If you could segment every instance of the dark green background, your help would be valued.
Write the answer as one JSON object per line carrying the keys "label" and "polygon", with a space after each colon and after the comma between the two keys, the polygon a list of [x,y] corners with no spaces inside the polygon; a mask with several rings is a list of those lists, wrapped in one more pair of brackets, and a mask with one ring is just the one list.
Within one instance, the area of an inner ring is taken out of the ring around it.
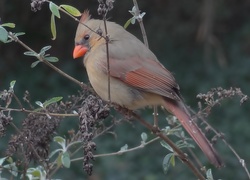
{"label": "dark green background", "polygon": [[[197,110],[197,103],[196,94],[205,93],[211,88],[220,86],[224,88],[240,87],[244,93],[249,95],[250,91],[250,7],[250,2],[246,0],[205,0],[201,1],[193,0],[162,0],[146,1],[138,0],[140,9],[145,13],[144,22],[148,37],[150,48],[167,68],[173,72],[181,87],[182,94],[188,104]],[[83,82],[87,82],[87,76],[83,67],[81,60],[73,60],[72,55],[75,31],[77,23],[63,14],[60,20],[56,19],[58,36],[55,41],[51,41],[50,24],[50,12],[46,3],[42,6],[42,10],[35,13],[30,10],[30,1],[11,0],[0,0],[0,16],[3,22],[12,22],[16,24],[16,28],[10,31],[17,32],[23,32],[27,34],[19,38],[36,51],[47,45],[52,45],[52,49],[48,51],[52,56],[56,56],[61,60],[55,65],[65,72]],[[30,65],[36,59],[22,55],[25,49],[16,43],[4,44],[0,43],[0,90],[7,89],[11,80],[17,80],[15,91],[20,98],[26,89],[30,91],[33,102],[37,100],[43,101],[54,96],[61,96],[65,98],[70,94],[75,94],[80,88],[41,63],[35,68],[31,70]],[[143,179],[147,180],[162,179],[196,179],[185,165],[178,161],[175,168],[171,168],[168,174],[164,175],[162,169],[162,159],[168,152],[156,142],[143,149],[120,156],[100,158],[94,162],[94,175],[87,179],[107,179],[111,180],[122,179]],[[250,103],[248,101],[240,107],[239,98],[225,100],[220,106],[216,106],[209,117],[209,122],[218,130],[225,133],[225,137],[245,161],[248,167],[250,160],[250,147],[249,143],[250,137],[249,126]],[[140,144],[140,134],[144,131],[151,134],[138,123],[129,124],[124,122],[113,130],[118,134],[116,139],[111,135],[106,135],[97,140],[97,153],[117,152],[125,143],[132,147]],[[230,150],[224,145],[222,141],[218,141],[217,148],[226,163],[226,167],[219,170],[212,167],[215,179],[247,179],[246,174],[241,166]],[[114,5],[114,9],[108,15],[109,19],[123,25],[132,16],[127,12],[133,7],[132,0],[117,1]],[[58,4],[67,4],[75,6],[80,10],[89,9],[93,18],[98,18],[97,11],[98,2],[94,0],[63,0],[65,1],[53,1]],[[86,176],[82,169],[81,162],[71,164],[75,172],[65,169],[60,171],[54,178],[71,179],[82,179]],[[67,130],[69,126],[77,127],[77,119],[61,124],[62,136],[67,133],[63,129]],[[128,30],[142,40],[139,26],[137,24],[128,26]],[[147,119],[152,120],[151,111],[147,109],[140,111]],[[1,139],[0,149],[2,153],[6,146],[6,139]],[[198,149],[194,149],[203,162],[208,162]],[[24,114],[16,114],[14,121],[20,122]],[[204,26],[208,36],[198,36]]]}

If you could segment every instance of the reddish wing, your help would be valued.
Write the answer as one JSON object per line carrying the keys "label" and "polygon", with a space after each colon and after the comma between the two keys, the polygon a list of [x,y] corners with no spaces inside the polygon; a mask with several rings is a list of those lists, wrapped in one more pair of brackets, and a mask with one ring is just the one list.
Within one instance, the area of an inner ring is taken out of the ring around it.
{"label": "reddish wing", "polygon": [[[137,58],[131,58],[124,60],[119,60],[110,58],[110,75],[113,77],[118,78],[129,85],[142,90],[149,92],[155,93],[172,99],[179,100],[180,98],[178,94],[179,87],[171,73],[166,69],[162,67],[162,66],[159,62],[149,59],[138,60]],[[107,64],[106,62],[101,65],[107,72]]]}

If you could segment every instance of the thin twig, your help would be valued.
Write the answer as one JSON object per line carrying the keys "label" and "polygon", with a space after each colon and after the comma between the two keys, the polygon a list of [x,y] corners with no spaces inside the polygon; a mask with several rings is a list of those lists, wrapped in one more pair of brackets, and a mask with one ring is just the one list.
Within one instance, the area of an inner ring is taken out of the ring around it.
{"label": "thin twig", "polygon": [[[145,28],[143,23],[143,19],[141,18],[137,18],[137,20],[139,24],[141,30],[144,43],[147,48],[149,48],[148,40],[147,37]],[[154,109],[153,107],[154,113],[154,126],[158,127],[158,112],[157,105],[154,105]],[[139,17],[140,13],[139,7],[137,1],[138,0],[133,0],[134,5],[136,10],[135,11],[135,16]]]}
{"label": "thin twig", "polygon": [[63,71],[56,67],[54,65],[47,61],[35,51],[28,46],[20,40],[18,40],[20,39],[13,34],[14,33],[9,32],[9,37],[14,40],[14,41],[19,43],[21,45],[26,49],[29,51],[30,51],[36,54],[37,59],[44,63],[51,68],[60,74],[73,82],[77,84],[84,89],[88,89],[89,87],[85,84],[84,83],[79,81],[67,74],[63,72]]}
{"label": "thin twig", "polygon": [[[137,19],[137,20],[140,26],[140,30],[141,29],[144,42],[144,44],[147,46],[145,47],[149,47],[149,46],[146,33],[143,22],[142,18],[138,18]],[[136,9],[135,14],[137,17],[139,17],[140,13],[140,12],[137,1],[135,0],[133,0],[134,5]]]}
{"label": "thin twig", "polygon": [[[196,114],[194,110],[190,108],[189,108],[192,113],[197,115],[195,116],[202,120],[202,122],[206,124],[207,127],[213,131],[216,135],[216,136],[220,138],[233,153],[236,157],[241,165],[245,171],[249,179],[250,179],[250,174],[248,170],[244,159],[242,159],[232,146],[225,140],[224,136],[213,128],[205,119],[201,114],[201,113]],[[205,110],[207,108],[206,106]]]}
{"label": "thin twig", "polygon": [[24,109],[26,108],[20,109],[10,108],[0,107],[0,110],[7,111],[23,112],[30,113],[38,114],[43,115],[57,116],[64,117],[75,117],[79,115],[77,114],[65,114],[57,113],[53,113],[47,112],[49,113],[43,112],[39,112],[34,110],[30,110]]}
{"label": "thin twig", "polygon": [[[147,142],[143,143],[138,146],[136,146],[136,147],[121,151],[110,153],[106,153],[102,154],[94,155],[95,158],[100,157],[106,157],[111,156],[122,155],[122,154],[134,151],[141,149],[150,144],[160,139],[161,138],[157,137]],[[84,158],[82,157],[80,158],[76,158],[71,160],[71,162],[81,160]]]}
{"label": "thin twig", "polygon": [[109,44],[109,39],[107,27],[106,20],[106,13],[103,17],[104,25],[105,32],[106,48],[107,63],[107,67],[108,81],[108,101],[109,105],[111,101],[110,84],[110,68],[109,53],[109,46],[108,42]]}

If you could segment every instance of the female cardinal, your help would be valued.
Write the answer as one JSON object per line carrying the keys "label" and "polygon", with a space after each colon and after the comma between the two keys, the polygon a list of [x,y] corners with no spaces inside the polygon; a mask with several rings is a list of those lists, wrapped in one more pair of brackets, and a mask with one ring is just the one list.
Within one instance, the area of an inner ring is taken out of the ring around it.
{"label": "female cardinal", "polygon": [[[180,95],[180,89],[173,76],[157,59],[155,55],[139,40],[134,36],[128,32],[121,26],[115,23],[107,21],[107,29],[109,38],[108,49],[110,72],[110,101],[132,110],[147,106],[158,105],[162,105],[167,110],[177,117],[182,125],[198,145],[210,161],[217,167],[221,167],[222,163],[215,150],[201,131],[192,119]],[[75,47],[73,53],[73,57],[76,58],[84,56],[84,62],[90,82],[96,92],[102,99],[107,101],[109,100],[108,83],[108,73],[106,41],[101,35],[106,31],[102,20],[91,19],[87,10],[85,11],[82,16],[76,32],[75,41]]]}

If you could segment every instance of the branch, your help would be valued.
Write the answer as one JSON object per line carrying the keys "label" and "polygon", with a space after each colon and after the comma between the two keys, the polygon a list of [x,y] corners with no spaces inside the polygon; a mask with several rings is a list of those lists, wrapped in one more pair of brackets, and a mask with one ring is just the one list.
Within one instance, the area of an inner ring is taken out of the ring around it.
{"label": "branch", "polygon": [[205,178],[201,173],[194,165],[191,160],[188,159],[187,155],[182,152],[169,138],[160,132],[158,128],[155,127],[148,123],[138,115],[135,113],[131,111],[130,110],[131,115],[135,118],[143,125],[148,129],[152,131],[154,134],[163,140],[174,150],[177,155],[182,161],[183,162],[191,169],[195,176],[199,178],[201,180],[205,180]]}
{"label": "branch", "polygon": [[[141,30],[144,43],[147,48],[149,48],[148,40],[147,37],[145,29],[143,22],[143,19],[141,18],[136,18],[139,24]],[[158,117],[158,112],[157,105],[154,105],[154,109],[153,107],[154,113],[153,112],[154,120],[154,126],[158,127],[158,120],[157,115]],[[140,13],[140,11],[138,5],[137,0],[133,0],[133,1],[135,8],[135,16],[138,17],[139,17]]]}
{"label": "branch", "polygon": [[10,108],[0,107],[0,110],[7,111],[23,112],[30,113],[38,114],[43,115],[57,116],[64,117],[75,117],[79,115],[77,114],[65,114],[57,113],[53,113],[47,112],[49,113],[43,112],[37,112],[33,110],[27,110],[24,108],[20,109]]}
{"label": "branch", "polygon": [[14,34],[10,32],[8,33],[10,38],[21,45],[22,46],[29,51],[30,51],[36,54],[37,59],[44,63],[51,68],[60,74],[73,82],[77,84],[82,88],[85,89],[89,89],[89,87],[85,84],[84,83],[77,80],[69,75],[65,73],[61,70],[49,62],[47,61],[42,57],[35,51],[32,49],[27,45],[20,40],[19,39],[19,38],[14,35]]}
{"label": "branch", "polygon": [[[134,151],[141,149],[150,144],[160,139],[161,138],[157,137],[147,142],[143,143],[140,144],[140,145],[133,148],[132,148],[125,150],[120,151],[111,153],[106,153],[102,154],[94,155],[95,158],[100,157],[105,157],[109,156],[122,155],[122,154]],[[84,158],[82,157],[80,158],[76,158],[71,160],[71,162],[81,160]]]}
{"label": "branch", "polygon": [[[198,113],[197,115],[196,113],[196,117],[197,117],[202,120],[203,123],[216,134],[216,136],[220,138],[224,143],[233,153],[236,157],[241,165],[245,171],[249,179],[250,179],[250,174],[248,170],[244,159],[242,159],[232,146],[226,141],[223,135],[223,133],[220,133],[213,128],[205,119],[201,114],[203,113],[199,112]],[[195,114],[195,111],[193,109],[189,108],[192,113]],[[205,110],[209,107],[207,105],[207,107],[203,109]]]}
{"label": "branch", "polygon": [[[141,28],[144,44],[147,46],[145,47],[149,47],[147,37],[146,32],[144,27],[142,18],[138,18],[137,18],[137,20],[140,26],[140,30]],[[137,17],[139,17],[140,13],[140,11],[136,0],[133,0],[134,5],[136,9],[135,14]]]}

